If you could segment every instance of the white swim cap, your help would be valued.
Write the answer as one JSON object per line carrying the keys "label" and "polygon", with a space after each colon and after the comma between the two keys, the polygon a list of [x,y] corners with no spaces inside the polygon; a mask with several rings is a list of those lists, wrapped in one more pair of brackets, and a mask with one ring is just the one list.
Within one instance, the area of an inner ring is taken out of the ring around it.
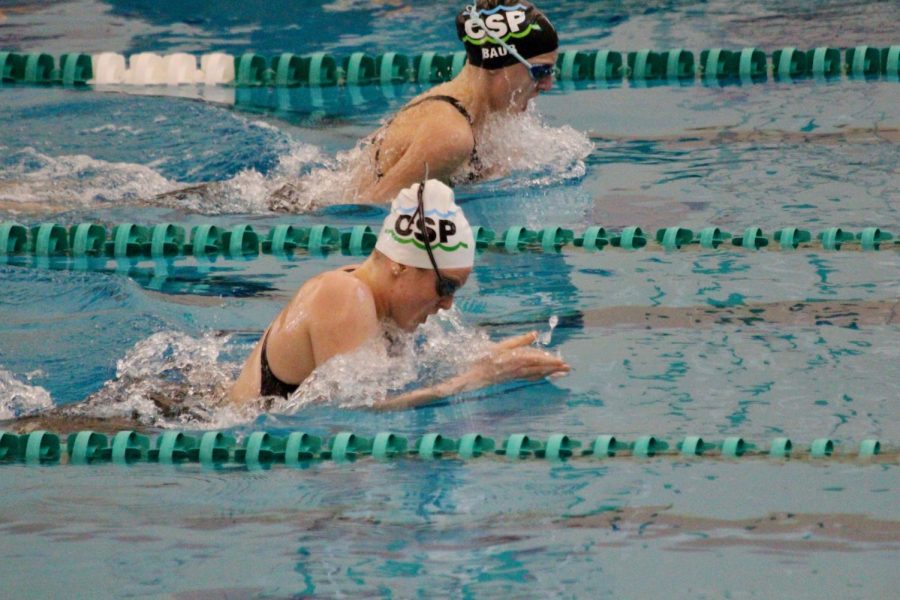
{"label": "white swim cap", "polygon": [[[429,243],[437,265],[440,269],[469,268],[474,265],[475,244],[471,228],[462,210],[455,202],[453,190],[439,180],[432,179],[425,181],[423,195],[425,227]],[[425,238],[419,227],[418,193],[420,184],[416,183],[400,192],[392,203],[390,214],[386,217],[375,248],[393,261],[404,265],[428,269],[432,268],[424,243]]]}

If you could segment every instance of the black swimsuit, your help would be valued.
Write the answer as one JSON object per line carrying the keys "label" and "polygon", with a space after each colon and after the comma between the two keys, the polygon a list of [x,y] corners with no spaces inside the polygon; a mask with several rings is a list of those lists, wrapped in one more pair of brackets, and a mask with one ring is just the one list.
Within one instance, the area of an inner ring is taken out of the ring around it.
{"label": "black swimsuit", "polygon": [[299,384],[290,384],[283,381],[276,376],[272,371],[269,365],[267,357],[267,346],[268,330],[263,340],[260,358],[261,373],[260,396],[280,396],[286,398],[290,396],[299,386]]}
{"label": "black swimsuit", "polygon": [[[433,95],[421,99],[408,105],[401,109],[401,112],[425,102],[435,100],[449,103],[463,116],[465,117],[471,128],[473,125],[473,119],[462,103],[457,99],[448,95]],[[465,177],[465,181],[472,181],[480,177],[483,166],[477,152],[477,142],[474,142],[469,162],[470,170]],[[374,156],[376,178],[381,179],[384,175],[379,165],[380,147],[386,128],[390,125],[392,121],[388,121],[382,129],[381,135],[377,135],[372,140],[371,144],[379,144]]]}

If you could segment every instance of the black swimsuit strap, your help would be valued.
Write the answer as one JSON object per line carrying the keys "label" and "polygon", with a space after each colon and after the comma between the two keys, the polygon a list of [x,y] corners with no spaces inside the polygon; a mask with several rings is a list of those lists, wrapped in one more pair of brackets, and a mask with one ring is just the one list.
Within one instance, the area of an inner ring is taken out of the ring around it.
{"label": "black swimsuit strap", "polygon": [[[466,119],[470,126],[470,128],[474,126],[474,121],[470,114],[462,103],[455,97],[447,95],[432,95],[420,99],[407,105],[400,110],[401,112],[419,105],[425,102],[434,100],[446,102],[450,104]],[[476,179],[482,168],[481,162],[477,152],[477,143],[473,132],[473,146],[469,161],[472,170],[467,177],[469,181]],[[376,176],[379,180],[384,174],[379,167],[380,144],[383,136],[372,139],[372,144],[378,143],[379,147],[376,150],[374,159]],[[393,118],[385,124],[385,128],[391,125]]]}
{"label": "black swimsuit strap", "polygon": [[260,357],[261,373],[260,396],[280,396],[286,398],[290,396],[299,386],[299,384],[290,384],[283,381],[276,376],[271,369],[267,357],[267,346],[268,330],[263,339]]}

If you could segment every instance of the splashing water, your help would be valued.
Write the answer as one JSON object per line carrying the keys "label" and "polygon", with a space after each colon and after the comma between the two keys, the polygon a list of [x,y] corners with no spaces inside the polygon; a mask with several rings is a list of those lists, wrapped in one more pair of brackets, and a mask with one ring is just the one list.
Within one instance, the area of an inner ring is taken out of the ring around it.
{"label": "splashing water", "polygon": [[395,395],[414,387],[431,385],[455,375],[487,352],[492,344],[484,331],[468,328],[463,325],[460,313],[455,308],[440,312],[429,319],[412,334],[387,326],[385,338],[375,339],[351,353],[337,356],[317,368],[288,400],[275,402],[271,408],[272,413],[291,414],[313,404],[331,404],[346,408],[358,408],[371,407],[388,396]]}
{"label": "splashing water", "polygon": [[30,204],[69,209],[73,204],[85,207],[97,202],[119,200],[132,201],[171,190],[175,185],[149,166],[124,163],[115,163],[94,159],[85,155],[73,155],[53,157],[41,153],[31,147],[16,150],[0,145],[0,153],[4,153],[3,170],[0,174],[0,202],[7,202],[14,206]]}
{"label": "splashing water", "polygon": [[[54,406],[50,395],[47,390],[39,386],[32,386],[17,380],[11,372],[0,368],[0,420],[14,419],[38,413]],[[25,376],[29,380],[35,376],[40,375],[40,371]]]}
{"label": "splashing water", "polygon": [[546,346],[550,345],[552,338],[553,332],[557,325],[559,320],[557,315],[552,315],[548,321],[548,330],[540,334],[536,340],[536,344],[540,346]]}
{"label": "splashing water", "polygon": [[484,130],[479,140],[478,153],[491,178],[507,178],[507,185],[517,187],[545,186],[564,181],[583,177],[586,172],[585,158],[594,150],[594,143],[583,133],[569,126],[553,127],[545,123],[533,103],[525,112],[514,115],[494,115],[486,122]]}
{"label": "splashing water", "polygon": [[[165,178],[153,165],[180,157],[161,159],[150,165],[108,162],[83,155],[48,156],[32,148],[14,149],[0,146],[0,152],[6,152],[0,173],[0,202],[13,210],[56,210],[77,207],[87,208],[101,202],[146,204],[208,214],[286,212],[303,213],[329,205],[360,201],[355,195],[354,184],[361,171],[366,171],[371,149],[367,137],[352,148],[330,156],[316,146],[295,140],[270,124],[254,121],[247,124],[248,131],[270,130],[280,152],[276,165],[265,174],[254,168],[245,168],[227,180],[187,185]],[[524,187],[543,186],[583,176],[585,172],[584,158],[593,150],[593,143],[583,134],[567,126],[553,127],[547,125],[533,106],[527,112],[512,116],[493,116],[487,124],[477,147],[488,181],[502,180],[502,187]],[[455,177],[455,183],[463,183],[463,172]]]}
{"label": "splashing water", "polygon": [[240,412],[221,405],[228,387],[240,366],[229,362],[218,363],[218,358],[228,340],[227,336],[218,336],[209,332],[197,339],[180,332],[159,332],[140,342],[117,363],[116,376],[83,402],[62,408],[65,414],[104,418],[121,417],[133,419],[145,425],[164,428],[188,426],[199,429],[228,427],[249,419]]}

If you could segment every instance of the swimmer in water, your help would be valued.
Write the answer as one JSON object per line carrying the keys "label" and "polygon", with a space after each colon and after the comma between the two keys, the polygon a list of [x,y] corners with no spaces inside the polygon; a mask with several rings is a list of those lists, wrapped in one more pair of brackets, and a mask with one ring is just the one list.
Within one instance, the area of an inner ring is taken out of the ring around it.
{"label": "swimmer in water", "polygon": [[[466,48],[467,63],[454,79],[434,87],[410,101],[365,141],[361,160],[353,170],[348,199],[358,203],[386,203],[400,191],[425,177],[423,165],[428,164],[431,176],[449,184],[480,179],[486,174],[478,153],[479,140],[488,119],[492,115],[522,113],[539,93],[551,89],[558,52],[558,36],[553,26],[544,14],[526,0],[479,0],[476,5],[466,6],[456,18],[457,35]],[[301,188],[289,183],[274,192],[269,204],[273,210],[288,210],[303,205]]]}
{"label": "swimmer in water", "polygon": [[[412,331],[440,309],[450,309],[455,292],[465,284],[473,268],[475,246],[472,231],[461,209],[455,203],[453,191],[439,180],[429,180],[402,190],[393,202],[373,253],[361,264],[320,274],[304,284],[262,335],[230,391],[227,400],[236,405],[244,405],[261,397],[288,397],[319,366],[335,356],[348,353],[385,334],[385,322],[390,322],[406,331]],[[537,339],[534,332],[493,343],[488,354],[462,373],[439,384],[385,399],[375,404],[374,409],[399,409],[417,406],[458,393],[514,379],[534,380],[567,373],[571,368],[560,358],[530,345]]]}
{"label": "swimmer in water", "polygon": [[[490,116],[525,112],[531,99],[552,88],[558,49],[558,35],[545,15],[527,0],[478,0],[477,4],[466,6],[456,17],[457,34],[466,49],[467,62],[457,76],[450,81],[433,87],[410,101],[377,130],[361,142],[361,152],[356,162],[349,166],[348,181],[344,189],[327,200],[367,204],[389,203],[399,192],[424,178],[424,164],[430,165],[430,176],[448,184],[479,180],[488,174],[478,154],[479,143]],[[266,199],[269,210],[280,212],[303,212],[316,208],[318,200],[310,191],[307,180],[299,178],[272,191]],[[155,195],[154,204],[178,207],[188,205],[215,206],[223,192],[223,183],[213,181]]]}

